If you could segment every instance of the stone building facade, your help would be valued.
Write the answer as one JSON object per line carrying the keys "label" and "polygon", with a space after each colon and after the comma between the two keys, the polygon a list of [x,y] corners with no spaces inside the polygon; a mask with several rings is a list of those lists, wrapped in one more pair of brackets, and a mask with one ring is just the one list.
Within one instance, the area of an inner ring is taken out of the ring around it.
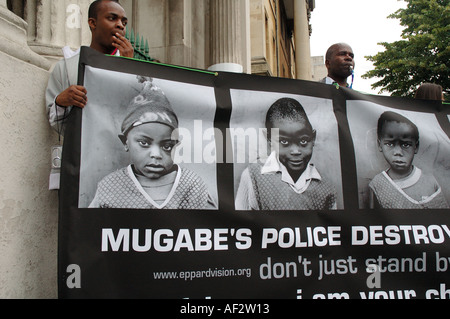
{"label": "stone building facade", "polygon": [[[87,11],[92,0],[0,0],[0,63],[2,67],[0,79],[0,132],[1,136],[0,175],[0,298],[57,298],[57,259],[58,207],[57,192],[48,190],[51,146],[58,143],[58,136],[47,123],[44,94],[50,72],[54,63],[62,57],[61,47],[68,46],[74,49],[90,43],[90,33],[87,23]],[[311,63],[309,49],[310,26],[308,16],[314,8],[314,0],[120,0],[130,19],[130,26],[149,41],[151,56],[165,63],[205,69],[240,72],[311,80]]]}

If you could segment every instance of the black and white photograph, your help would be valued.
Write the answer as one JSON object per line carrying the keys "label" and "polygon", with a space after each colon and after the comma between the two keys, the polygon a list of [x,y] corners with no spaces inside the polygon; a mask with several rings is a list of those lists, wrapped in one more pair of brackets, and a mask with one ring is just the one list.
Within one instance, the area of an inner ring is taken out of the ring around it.
{"label": "black and white photograph", "polygon": [[98,69],[87,66],[85,76],[85,85],[88,89],[88,103],[83,112],[80,179],[79,208],[163,209],[204,210],[217,210],[217,191],[215,153],[213,122],[216,108],[214,90],[208,87]]}
{"label": "black and white photograph", "polygon": [[233,112],[231,118],[230,130],[234,154],[235,192],[235,208],[240,211],[257,210],[281,211],[285,210],[314,211],[343,209],[342,181],[338,130],[331,100],[319,98],[280,93],[239,90],[232,90]]}
{"label": "black and white photograph", "polygon": [[351,133],[354,141],[355,148],[359,195],[359,208],[412,209],[448,209],[450,201],[450,160],[450,140],[440,126],[434,113],[399,110],[387,107],[367,101],[348,101],[348,116]]}

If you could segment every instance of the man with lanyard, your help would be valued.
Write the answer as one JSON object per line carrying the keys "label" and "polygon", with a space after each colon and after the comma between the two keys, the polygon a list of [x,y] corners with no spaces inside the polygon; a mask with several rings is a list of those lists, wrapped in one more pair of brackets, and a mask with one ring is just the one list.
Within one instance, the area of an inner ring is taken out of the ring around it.
{"label": "man with lanyard", "polygon": [[[64,130],[63,127],[64,122],[72,107],[85,108],[87,101],[87,91],[85,87],[77,85],[78,77],[79,51],[72,54],[68,54],[66,49],[64,59],[60,60],[55,66],[50,76],[46,92],[46,103],[47,113],[50,124],[61,136]],[[100,52],[105,54],[129,57],[133,57],[134,50],[130,42],[124,37],[125,33],[125,28],[128,21],[125,11],[117,0],[96,0],[91,5],[89,9],[88,22],[92,34],[92,38],[90,47]],[[50,189],[59,189],[59,173],[50,175]],[[54,148],[57,152],[61,153],[61,147],[59,146]],[[52,156],[54,159],[55,156],[52,149]]]}
{"label": "man with lanyard", "polygon": [[[328,76],[320,81],[322,83],[345,87],[352,88],[353,86],[353,80],[355,64],[354,59],[354,54],[352,48],[348,44],[342,43],[338,43],[331,46],[328,50],[326,54],[326,59],[325,64],[327,68],[328,72]],[[352,75],[352,83],[348,85],[347,79]]]}

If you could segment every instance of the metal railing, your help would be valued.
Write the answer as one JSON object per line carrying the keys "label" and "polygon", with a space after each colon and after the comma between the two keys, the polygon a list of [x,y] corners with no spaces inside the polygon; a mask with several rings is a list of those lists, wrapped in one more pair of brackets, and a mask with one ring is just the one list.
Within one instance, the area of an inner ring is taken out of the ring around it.
{"label": "metal railing", "polygon": [[149,47],[148,40],[144,39],[143,35],[140,38],[138,33],[135,34],[133,29],[131,27],[131,31],[127,26],[125,36],[131,43],[134,49],[134,58],[137,59],[147,61],[154,61],[156,60],[149,56]]}

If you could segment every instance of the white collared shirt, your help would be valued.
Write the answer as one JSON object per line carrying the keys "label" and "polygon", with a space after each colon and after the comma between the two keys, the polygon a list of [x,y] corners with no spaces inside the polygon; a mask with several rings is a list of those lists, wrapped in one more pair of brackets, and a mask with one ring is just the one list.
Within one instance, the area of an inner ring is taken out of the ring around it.
{"label": "white collared shirt", "polygon": [[[307,190],[312,180],[313,179],[322,180],[321,176],[313,164],[310,163],[299,179],[295,183],[286,168],[279,160],[277,152],[272,152],[270,156],[267,159],[261,170],[261,175],[270,174],[274,174],[281,173],[281,180],[289,185],[294,192],[301,194]],[[242,174],[240,184],[236,196],[235,205],[237,210],[258,210],[259,205],[254,191],[249,169],[247,168]]]}
{"label": "white collared shirt", "polygon": [[[330,85],[339,85],[336,81],[328,76],[325,78],[325,82],[323,83]],[[346,87],[349,88],[350,88],[350,85],[347,83]]]}
{"label": "white collared shirt", "polygon": [[275,174],[281,171],[281,180],[289,185],[296,193],[300,194],[304,193],[310,184],[311,179],[322,180],[321,176],[313,164],[309,163],[307,167],[298,180],[294,182],[286,167],[280,162],[278,156],[276,152],[272,152],[264,165],[261,170],[261,175],[270,174]]}
{"label": "white collared shirt", "polygon": [[326,78],[325,76],[325,84],[327,84],[331,85],[337,82],[331,78],[327,76]]}

